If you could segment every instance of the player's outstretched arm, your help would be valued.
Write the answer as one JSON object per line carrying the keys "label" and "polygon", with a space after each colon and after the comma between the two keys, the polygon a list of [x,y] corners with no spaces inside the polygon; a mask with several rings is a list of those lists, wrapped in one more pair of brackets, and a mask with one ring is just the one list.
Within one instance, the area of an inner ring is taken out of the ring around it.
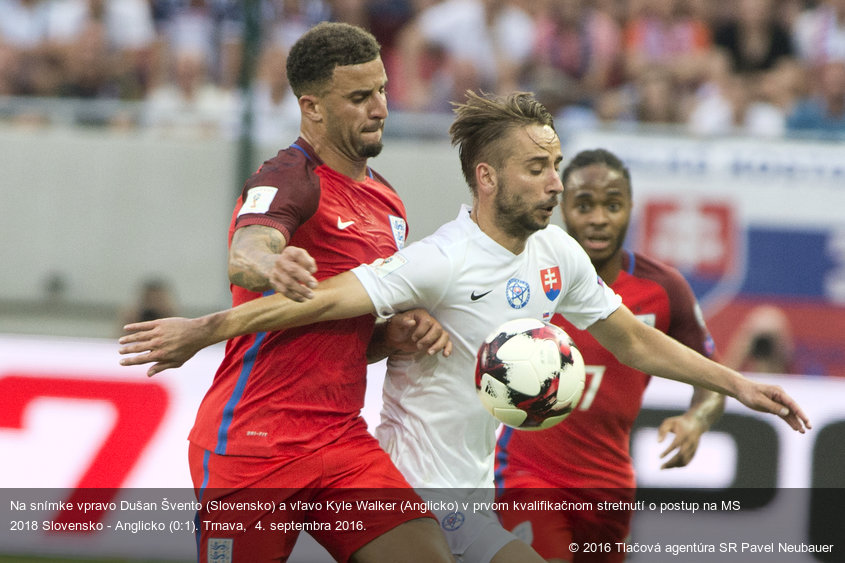
{"label": "player's outstretched arm", "polygon": [[452,346],[448,333],[443,329],[439,322],[424,309],[414,309],[394,315],[386,321],[377,325],[367,350],[367,359],[370,364],[395,354],[413,354],[424,351],[431,356],[441,351],[446,358],[451,354]]}
{"label": "player's outstretched arm", "polygon": [[687,347],[658,330],[648,326],[638,320],[623,304],[606,319],[598,321],[589,327],[590,333],[622,362],[646,373],[695,385],[735,398],[747,407],[780,416],[794,429],[802,433],[811,426],[807,417],[798,404],[779,386],[755,382],[735,371],[711,360]]}
{"label": "player's outstretched arm", "polygon": [[178,367],[203,348],[239,335],[274,330],[279,330],[322,321],[350,318],[374,312],[373,304],[355,275],[349,271],[319,283],[313,299],[302,302],[296,302],[278,294],[249,301],[234,308],[193,319],[169,318],[127,325],[123,328],[131,334],[121,337],[119,353],[123,355],[136,354],[122,359],[120,364],[126,366],[153,363],[148,372],[149,377],[166,369]]}
{"label": "player's outstretched arm", "polygon": [[659,456],[664,458],[674,451],[674,455],[668,459],[661,465],[661,469],[665,469],[686,466],[695,456],[701,437],[721,415],[724,409],[725,395],[695,386],[689,409],[681,415],[666,418],[658,428],[658,442],[663,442],[667,435],[671,433],[673,438],[666,449]]}

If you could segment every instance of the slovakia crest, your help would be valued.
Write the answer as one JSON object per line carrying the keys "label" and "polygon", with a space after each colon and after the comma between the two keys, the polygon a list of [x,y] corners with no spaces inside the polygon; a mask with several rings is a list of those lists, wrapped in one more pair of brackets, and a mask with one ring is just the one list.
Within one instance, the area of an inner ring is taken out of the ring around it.
{"label": "slovakia crest", "polygon": [[562,287],[559,267],[555,266],[556,267],[547,268],[540,271],[540,275],[544,292],[546,296],[549,300],[553,300],[557,298],[560,293]]}
{"label": "slovakia crest", "polygon": [[516,278],[512,278],[507,282],[506,293],[507,301],[512,308],[517,309],[522,309],[527,305],[530,298],[530,287],[528,283],[522,280]]}

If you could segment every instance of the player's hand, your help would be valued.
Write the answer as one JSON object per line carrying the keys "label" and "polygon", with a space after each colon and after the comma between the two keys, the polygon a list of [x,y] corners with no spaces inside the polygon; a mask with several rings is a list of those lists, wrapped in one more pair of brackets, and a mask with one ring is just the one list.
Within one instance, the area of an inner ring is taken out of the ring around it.
{"label": "player's hand", "polygon": [[119,351],[120,355],[137,354],[121,359],[120,364],[126,366],[154,363],[146,372],[149,377],[167,369],[177,368],[182,365],[204,346],[202,335],[204,331],[196,319],[189,319],[178,317],[172,317],[150,321],[128,324],[123,329],[130,333],[119,339]]}
{"label": "player's hand", "polygon": [[424,309],[414,309],[393,316],[387,326],[385,332],[385,342],[389,349],[402,353],[415,353],[424,351],[431,356],[439,352],[448,357],[452,350],[452,345],[449,335],[442,327],[439,322]]}
{"label": "player's hand", "polygon": [[808,418],[796,401],[789,396],[780,386],[760,383],[746,379],[736,395],[737,399],[746,406],[755,410],[778,415],[792,428],[800,433],[804,433],[806,429],[812,428]]}
{"label": "player's hand", "polygon": [[662,443],[669,433],[673,433],[673,438],[670,444],[660,455],[661,460],[673,451],[677,452],[661,465],[661,469],[684,467],[693,459],[699,444],[701,435],[705,430],[693,416],[685,415],[666,418],[658,428],[658,442]]}
{"label": "player's hand", "polygon": [[277,292],[296,302],[300,302],[313,298],[313,289],[317,287],[318,282],[313,275],[317,270],[317,264],[307,251],[298,247],[286,246],[280,254],[272,255],[269,261],[269,266],[265,272],[269,285]]}

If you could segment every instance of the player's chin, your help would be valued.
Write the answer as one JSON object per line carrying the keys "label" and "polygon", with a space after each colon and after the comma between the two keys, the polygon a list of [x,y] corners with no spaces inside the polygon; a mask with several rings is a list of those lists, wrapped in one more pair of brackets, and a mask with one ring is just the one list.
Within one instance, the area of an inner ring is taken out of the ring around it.
{"label": "player's chin", "polygon": [[540,229],[546,228],[550,224],[553,213],[551,210],[542,209],[535,215],[536,219],[537,228]]}
{"label": "player's chin", "polygon": [[372,158],[377,156],[381,153],[383,146],[379,135],[378,141],[372,142],[362,142],[359,147],[358,151],[360,155],[365,158]]}

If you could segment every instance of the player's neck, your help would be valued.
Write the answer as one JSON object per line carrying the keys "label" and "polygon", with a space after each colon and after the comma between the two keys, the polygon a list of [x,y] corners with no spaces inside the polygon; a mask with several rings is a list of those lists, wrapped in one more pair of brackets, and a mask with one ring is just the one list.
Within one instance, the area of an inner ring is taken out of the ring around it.
{"label": "player's neck", "polygon": [[339,173],[351,178],[356,181],[363,181],[367,176],[367,159],[353,159],[339,150],[336,146],[324,139],[318,136],[310,135],[305,131],[301,131],[300,135],[308,142],[325,165]]}
{"label": "player's neck", "polygon": [[479,229],[495,242],[515,255],[520,255],[525,248],[527,238],[510,235],[504,230],[498,227],[495,220],[488,220],[483,214],[479,214],[478,207],[474,206],[470,213],[471,219],[478,225]]}
{"label": "player's neck", "polygon": [[614,255],[607,260],[601,263],[594,263],[594,265],[598,274],[607,285],[611,285],[615,283],[623,267],[623,259],[621,251],[617,251]]}

